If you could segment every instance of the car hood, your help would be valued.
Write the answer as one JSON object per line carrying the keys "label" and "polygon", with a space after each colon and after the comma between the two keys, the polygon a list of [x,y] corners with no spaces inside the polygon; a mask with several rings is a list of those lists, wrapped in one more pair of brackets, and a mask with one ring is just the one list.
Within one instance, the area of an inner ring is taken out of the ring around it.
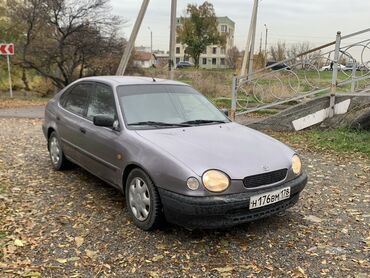
{"label": "car hood", "polygon": [[228,123],[217,125],[206,125],[182,128],[161,129],[149,130],[136,130],[137,134],[144,138],[156,147],[160,149],[183,163],[200,176],[208,169],[218,169],[229,175],[231,179],[242,179],[247,176],[258,174],[268,171],[272,171],[285,168],[289,169],[291,165],[291,157],[295,154],[292,150],[280,142],[272,138],[257,131],[235,123]]}

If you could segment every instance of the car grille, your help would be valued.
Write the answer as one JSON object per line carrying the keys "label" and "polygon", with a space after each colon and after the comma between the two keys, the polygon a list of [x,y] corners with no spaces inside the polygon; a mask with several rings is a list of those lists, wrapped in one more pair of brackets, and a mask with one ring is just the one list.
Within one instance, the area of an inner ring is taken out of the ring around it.
{"label": "car grille", "polygon": [[245,177],[243,180],[244,186],[247,188],[253,188],[265,185],[276,183],[283,180],[286,177],[287,173],[287,169],[282,169],[270,172],[251,176]]}

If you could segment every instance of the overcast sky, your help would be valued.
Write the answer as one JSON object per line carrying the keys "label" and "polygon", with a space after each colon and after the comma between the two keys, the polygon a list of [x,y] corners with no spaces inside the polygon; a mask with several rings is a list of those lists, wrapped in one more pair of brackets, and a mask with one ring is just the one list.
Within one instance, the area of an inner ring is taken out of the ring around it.
{"label": "overcast sky", "polygon": [[[370,27],[370,0],[261,0],[258,13],[257,25],[256,48],[258,48],[261,32],[265,32],[264,24],[267,24],[269,32],[268,40],[269,44],[279,40],[289,43],[308,41],[314,45],[319,45],[334,40],[337,30],[341,31],[344,35]],[[149,25],[153,32],[153,45],[154,49],[168,50],[169,38],[170,6],[171,0],[151,0],[136,43],[138,45],[150,46],[150,38]],[[216,0],[210,1],[214,6],[217,16],[227,16],[236,23],[235,43],[238,48],[244,48],[251,15],[253,0]],[[129,36],[142,2],[141,0],[111,0],[113,12],[128,21],[122,30],[126,37]],[[178,0],[177,16],[183,15],[188,2],[200,4],[204,2],[199,0]]]}

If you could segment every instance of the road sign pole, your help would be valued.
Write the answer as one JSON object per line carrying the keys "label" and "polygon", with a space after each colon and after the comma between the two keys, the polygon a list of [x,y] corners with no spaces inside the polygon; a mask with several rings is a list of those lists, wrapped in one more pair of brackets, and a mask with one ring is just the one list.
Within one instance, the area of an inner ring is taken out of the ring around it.
{"label": "road sign pole", "polygon": [[13,98],[12,84],[11,75],[10,59],[10,57],[9,57],[10,55],[6,55],[7,59],[8,71],[9,87],[10,97]]}

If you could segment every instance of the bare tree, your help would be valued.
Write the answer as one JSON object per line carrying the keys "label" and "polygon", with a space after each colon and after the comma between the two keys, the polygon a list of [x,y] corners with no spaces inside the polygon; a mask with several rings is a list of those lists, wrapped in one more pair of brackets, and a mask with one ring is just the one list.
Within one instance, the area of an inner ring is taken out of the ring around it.
{"label": "bare tree", "polygon": [[275,45],[271,45],[270,50],[271,55],[274,61],[281,61],[286,59],[287,57],[287,47],[285,42],[280,42],[280,41]]}
{"label": "bare tree", "polygon": [[[10,6],[11,17],[15,19],[14,23],[24,29],[24,39],[18,47],[22,53],[20,61],[23,67],[33,69],[43,76],[50,78],[57,87],[62,88],[78,78],[90,73],[102,72],[103,68],[115,65],[112,58],[121,55],[124,40],[117,37],[117,31],[122,21],[110,13],[109,0],[28,0],[21,2],[13,0]],[[115,71],[108,69],[111,73]]]}
{"label": "bare tree", "polygon": [[235,46],[231,48],[227,51],[226,60],[226,62],[227,66],[233,69],[235,69],[237,68],[237,64],[240,57],[240,52],[236,46]]}
{"label": "bare tree", "polygon": [[308,66],[314,65],[319,67],[320,61],[319,59],[321,52],[319,51],[310,52],[308,51],[314,47],[310,44],[311,43],[307,41],[305,42],[297,43],[290,46],[290,47],[287,51],[287,57],[293,59],[290,63],[299,63],[302,69]]}

